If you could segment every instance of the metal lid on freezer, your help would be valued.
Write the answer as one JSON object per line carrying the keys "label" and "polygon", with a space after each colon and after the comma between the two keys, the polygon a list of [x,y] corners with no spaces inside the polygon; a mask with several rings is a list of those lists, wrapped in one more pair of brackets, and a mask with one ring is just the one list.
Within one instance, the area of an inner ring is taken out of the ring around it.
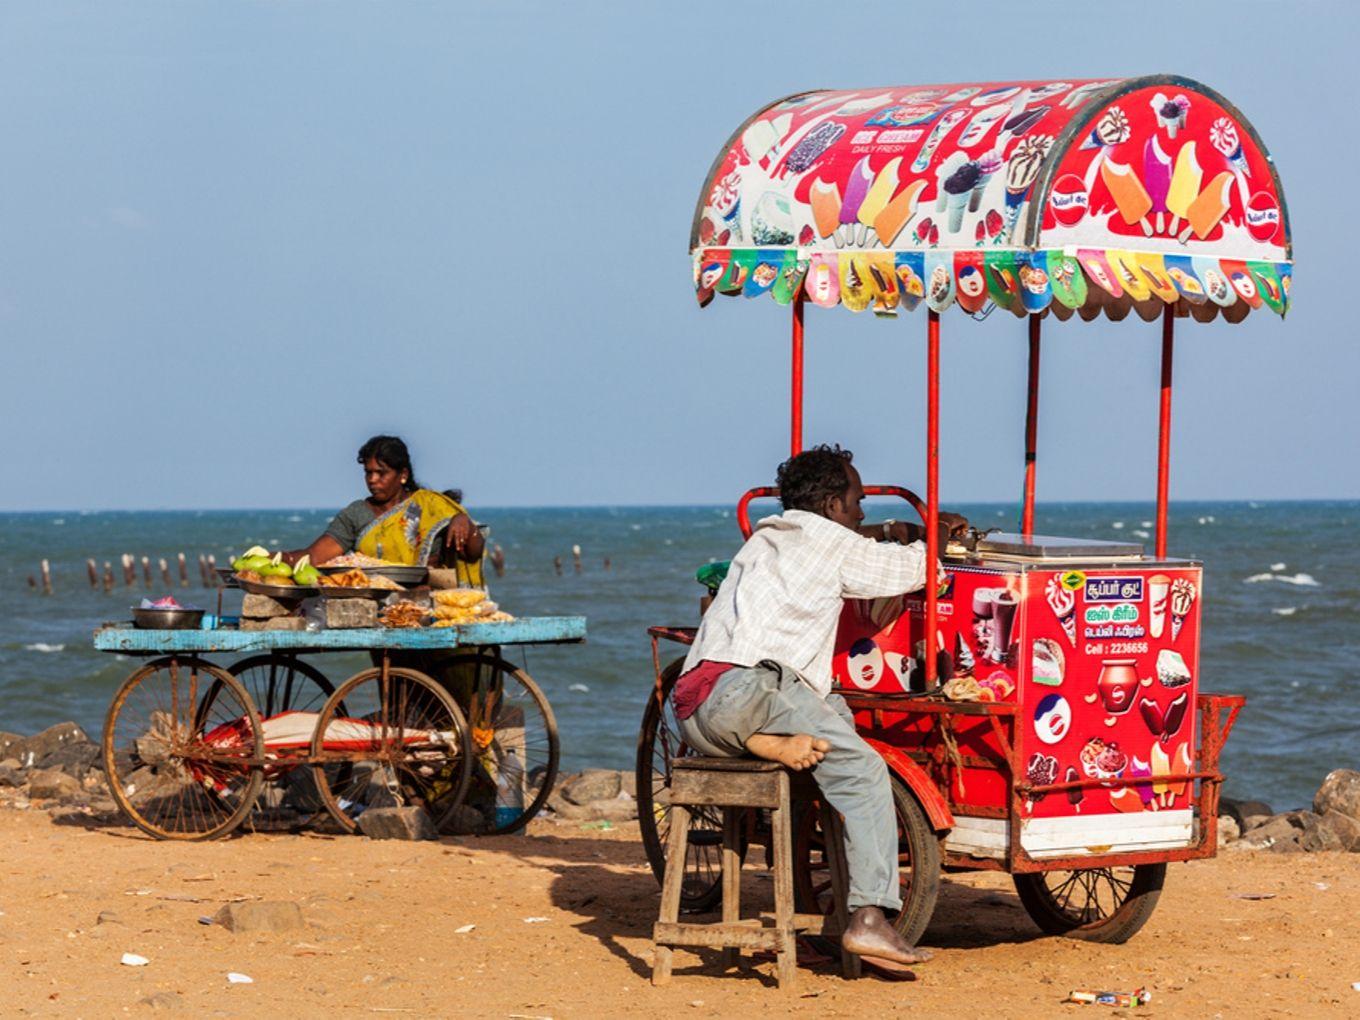
{"label": "metal lid on freezer", "polygon": [[976,554],[983,558],[1037,560],[1093,560],[1140,559],[1145,554],[1142,543],[1098,540],[1039,535],[1023,535],[1015,533],[994,532],[978,540]]}

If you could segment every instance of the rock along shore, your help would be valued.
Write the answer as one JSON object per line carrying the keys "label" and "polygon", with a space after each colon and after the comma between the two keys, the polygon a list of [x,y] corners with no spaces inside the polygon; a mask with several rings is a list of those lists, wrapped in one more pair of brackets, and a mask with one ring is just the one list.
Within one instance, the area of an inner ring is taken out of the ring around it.
{"label": "rock along shore", "polygon": [[[75,722],[62,722],[29,737],[0,731],[0,808],[46,810],[54,816],[80,814],[112,825],[124,821],[110,794],[98,747]],[[1220,805],[1219,844],[1226,849],[1285,853],[1331,851],[1360,852],[1360,770],[1337,769],[1327,775],[1309,807],[1278,812],[1263,801],[1223,798]],[[634,772],[603,769],[590,769],[560,776],[541,816],[547,820],[603,826],[637,819],[636,782]]]}

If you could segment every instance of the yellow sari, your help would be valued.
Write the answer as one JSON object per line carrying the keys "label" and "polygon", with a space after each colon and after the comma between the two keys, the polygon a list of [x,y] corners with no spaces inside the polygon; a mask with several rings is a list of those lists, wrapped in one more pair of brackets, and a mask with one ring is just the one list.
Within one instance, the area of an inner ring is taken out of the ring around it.
{"label": "yellow sari", "polygon": [[[440,493],[425,489],[417,489],[392,509],[377,517],[359,534],[355,548],[362,554],[405,565],[422,566],[428,562],[431,554],[444,539],[445,531],[454,517],[466,512],[461,505]],[[459,586],[485,587],[481,561],[471,563],[456,559],[455,564]]]}

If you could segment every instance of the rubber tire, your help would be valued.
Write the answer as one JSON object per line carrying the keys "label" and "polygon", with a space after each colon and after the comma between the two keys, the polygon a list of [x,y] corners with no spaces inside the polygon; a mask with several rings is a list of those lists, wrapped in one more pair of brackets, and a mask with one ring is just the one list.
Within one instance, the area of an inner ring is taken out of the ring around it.
{"label": "rubber tire", "polygon": [[538,813],[546,803],[552,791],[560,765],[560,744],[555,716],[548,700],[539,687],[525,671],[490,651],[479,651],[454,656],[444,665],[451,666],[484,662],[525,689],[543,714],[549,741],[549,761],[546,774],[539,793],[513,824],[487,829],[476,834],[482,836],[504,835],[523,829]]}
{"label": "rubber tire", "polygon": [[[653,774],[654,746],[662,713],[653,688],[648,693],[648,699],[639,732],[636,759],[636,784],[639,826],[648,861],[659,885],[664,883],[667,860],[667,847],[663,841],[653,800]],[[719,864],[717,876],[710,887],[699,893],[682,893],[681,908],[685,912],[700,913],[711,911],[722,899],[721,869]],[[678,658],[663,669],[660,680],[662,701],[668,700],[676,682],[683,671],[684,658]],[[744,860],[747,847],[744,839],[740,851]],[[669,806],[662,810],[669,816]]]}
{"label": "rubber tire", "polygon": [[[129,695],[142,680],[172,663],[171,657],[163,657],[149,662],[132,673],[116,692],[106,715],[101,742],[105,774],[111,797],[126,817],[137,827],[155,838],[191,842],[206,841],[223,837],[239,827],[252,810],[263,784],[263,773],[259,767],[253,767],[251,776],[243,790],[238,807],[218,826],[200,833],[183,833],[156,827],[142,817],[124,793],[115,762],[118,749],[114,745],[117,716]],[[176,660],[181,668],[190,667],[212,677],[215,685],[229,687],[245,708],[254,735],[253,758],[263,759],[264,749],[261,723],[255,706],[248,693],[236,678],[226,671],[203,660],[192,657],[180,657]],[[201,720],[200,709],[196,707],[195,716]]]}
{"label": "rubber tire", "polygon": [[1044,873],[1014,874],[1013,879],[1017,893],[1026,911],[1039,928],[1047,934],[1096,943],[1124,944],[1143,927],[1155,908],[1163,887],[1167,866],[1165,862],[1135,865],[1131,887],[1126,898],[1109,918],[1083,926],[1058,909],[1044,880]]}
{"label": "rubber tire", "polygon": [[[921,805],[900,778],[890,772],[889,778],[895,814],[908,846],[912,862],[912,881],[907,897],[893,922],[895,928],[909,944],[917,945],[932,918],[938,899],[941,870],[940,843]],[[794,885],[797,911],[817,913],[825,908],[811,899],[811,881],[808,856],[810,845],[806,838],[812,828],[819,825],[819,815],[813,804],[809,804],[801,816],[794,840]]]}

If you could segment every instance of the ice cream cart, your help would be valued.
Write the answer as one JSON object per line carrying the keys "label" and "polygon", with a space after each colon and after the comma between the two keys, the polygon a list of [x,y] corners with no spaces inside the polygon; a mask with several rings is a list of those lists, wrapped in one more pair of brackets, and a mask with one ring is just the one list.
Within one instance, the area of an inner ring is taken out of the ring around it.
{"label": "ice cream cart", "polygon": [[[701,192],[690,239],[700,306],[719,294],[770,297],[792,310],[792,453],[803,449],[803,324],[805,303],[895,318],[925,303],[926,471],[924,499],[899,486],[865,486],[868,494],[901,497],[923,518],[930,558],[941,557],[948,579],[940,589],[845,605],[832,670],[862,734],[884,757],[894,781],[904,906],[895,924],[914,943],[931,919],[941,869],[994,869],[1012,874],[1023,906],[1045,932],[1120,943],[1140,929],[1157,902],[1167,863],[1215,854],[1220,751],[1244,699],[1202,690],[1198,643],[1204,588],[1201,565],[1166,552],[1172,360],[1176,319],[1239,321],[1253,310],[1287,311],[1292,267],[1287,211],[1275,166],[1255,130],[1221,94],[1188,78],[1152,76],[1132,79],[1011,82],[811,92],[780,99],[746,120],[720,151]],[[1035,521],[1041,329],[1045,317],[1123,320],[1162,323],[1155,548],[1043,535]],[[940,322],[951,305],[974,317],[1005,309],[1026,321],[1028,400],[1024,430],[1023,501],[1015,534],[977,534],[941,550],[937,540]],[[670,760],[685,753],[668,699],[681,661],[663,667],[662,641],[692,642],[692,626],[651,628],[656,678],[640,732],[637,763],[644,840],[658,878],[663,872]],[[686,868],[686,905],[701,910],[716,901],[721,877],[714,820],[698,816]],[[817,811],[808,811],[795,838],[796,883],[805,910],[824,906],[828,882]],[[744,494],[736,511],[743,535],[749,535],[751,501],[779,494],[765,486]]]}

